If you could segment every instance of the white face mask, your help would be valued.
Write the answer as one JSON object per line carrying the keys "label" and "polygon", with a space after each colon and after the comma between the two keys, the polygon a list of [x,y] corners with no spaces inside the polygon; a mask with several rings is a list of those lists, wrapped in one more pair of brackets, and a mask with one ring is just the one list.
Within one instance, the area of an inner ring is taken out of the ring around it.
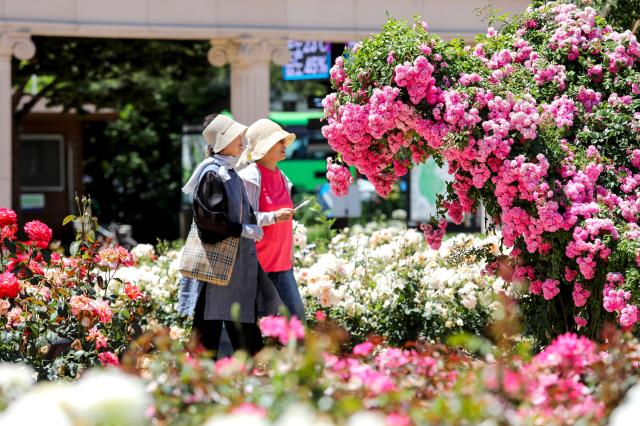
{"label": "white face mask", "polygon": [[237,163],[238,157],[227,155],[215,154],[214,159],[219,164],[223,166],[228,169],[233,169]]}

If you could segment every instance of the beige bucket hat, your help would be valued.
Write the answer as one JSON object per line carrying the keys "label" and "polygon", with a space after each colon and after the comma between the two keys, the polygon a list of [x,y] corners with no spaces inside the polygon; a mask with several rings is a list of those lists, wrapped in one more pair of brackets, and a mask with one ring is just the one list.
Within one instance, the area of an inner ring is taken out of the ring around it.
{"label": "beige bucket hat", "polygon": [[259,119],[249,127],[246,133],[247,147],[243,152],[239,160],[238,164],[245,164],[249,162],[256,161],[264,157],[273,146],[281,140],[285,139],[285,146],[289,146],[295,139],[297,135],[285,131],[276,123],[268,119]]}
{"label": "beige bucket hat", "polygon": [[224,115],[220,114],[215,117],[204,130],[202,134],[208,145],[212,146],[215,153],[220,152],[239,136],[244,135],[247,130],[247,126],[241,124]]}

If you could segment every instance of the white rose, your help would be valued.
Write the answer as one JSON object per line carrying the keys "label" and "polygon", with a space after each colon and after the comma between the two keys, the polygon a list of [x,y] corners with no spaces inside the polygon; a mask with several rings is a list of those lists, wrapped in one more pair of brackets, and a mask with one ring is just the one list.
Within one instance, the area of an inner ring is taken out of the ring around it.
{"label": "white rose", "polygon": [[613,412],[609,420],[609,426],[625,426],[637,424],[640,417],[640,385],[634,385],[628,392],[624,400]]}
{"label": "white rose", "polygon": [[477,300],[475,296],[470,295],[465,297],[464,297],[461,302],[464,307],[470,310],[476,309],[475,308],[477,304]]}
{"label": "white rose", "polygon": [[29,425],[36,425],[43,424],[54,426],[71,426],[74,424],[63,407],[67,398],[71,385],[60,382],[54,383],[45,383],[37,386],[9,406],[0,416],[0,426]]}
{"label": "white rose", "polygon": [[13,399],[19,396],[29,389],[35,382],[33,369],[25,364],[19,363],[2,363],[0,366],[0,395],[8,396]]}
{"label": "white rose", "polygon": [[253,414],[231,414],[227,415],[217,415],[212,417],[208,419],[204,426],[268,426],[269,424],[265,419],[257,415]]}
{"label": "white rose", "polygon": [[84,377],[70,388],[64,405],[71,410],[75,416],[82,419],[88,424],[94,423],[105,424],[143,424],[147,421],[145,412],[152,403],[150,396],[146,393],[143,382],[139,379],[115,369],[89,371]]}
{"label": "white rose", "polygon": [[347,426],[386,426],[385,417],[381,414],[376,412],[366,411],[362,411],[353,415],[349,418],[347,422]]}

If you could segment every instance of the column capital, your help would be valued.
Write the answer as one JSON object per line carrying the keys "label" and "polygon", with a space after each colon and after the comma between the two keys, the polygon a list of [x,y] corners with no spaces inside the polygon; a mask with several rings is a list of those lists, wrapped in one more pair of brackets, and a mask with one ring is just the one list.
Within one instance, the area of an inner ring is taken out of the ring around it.
{"label": "column capital", "polygon": [[18,59],[23,60],[29,60],[35,55],[36,49],[35,45],[31,39],[31,33],[27,31],[7,31],[5,32],[0,32],[0,57],[2,56],[9,57],[14,56]]}
{"label": "column capital", "polygon": [[243,36],[231,39],[220,38],[210,40],[211,47],[208,53],[208,60],[214,66],[222,66],[228,63],[241,66],[247,66],[257,62],[268,63],[273,62],[278,65],[284,65],[290,61],[290,55],[286,39],[274,38],[261,38],[250,36]]}

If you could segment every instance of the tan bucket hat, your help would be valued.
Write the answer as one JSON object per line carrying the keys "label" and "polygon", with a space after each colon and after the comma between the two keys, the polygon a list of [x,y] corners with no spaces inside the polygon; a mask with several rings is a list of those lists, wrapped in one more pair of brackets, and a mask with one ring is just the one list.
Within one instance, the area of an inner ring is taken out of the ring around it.
{"label": "tan bucket hat", "polygon": [[249,162],[256,161],[264,157],[273,146],[281,140],[285,139],[285,146],[289,146],[295,139],[297,135],[285,131],[276,123],[268,119],[259,119],[249,127],[246,133],[247,147],[243,152],[239,160],[238,164],[245,164]]}
{"label": "tan bucket hat", "polygon": [[218,114],[204,130],[202,134],[208,145],[212,146],[216,154],[221,151],[240,135],[244,135],[247,130],[247,126],[241,124],[226,116]]}

